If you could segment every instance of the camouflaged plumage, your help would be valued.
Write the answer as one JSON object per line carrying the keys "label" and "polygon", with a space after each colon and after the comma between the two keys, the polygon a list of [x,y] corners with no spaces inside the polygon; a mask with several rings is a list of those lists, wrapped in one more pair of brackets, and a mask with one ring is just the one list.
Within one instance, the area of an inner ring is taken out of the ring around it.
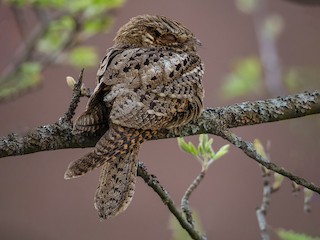
{"label": "camouflaged plumage", "polygon": [[196,54],[196,46],[199,42],[190,31],[181,24],[161,16],[142,15],[132,19],[118,31],[114,46],[108,49],[106,56],[102,59],[97,75],[98,84],[88,102],[86,111],[78,118],[74,126],[74,131],[78,133],[88,133],[93,134],[100,131],[105,132],[92,151],[80,159],[70,164],[64,177],[68,179],[80,176],[93,169],[102,166],[100,180],[95,199],[95,206],[101,218],[110,218],[125,210],[131,201],[135,188],[138,160],[138,153],[140,146],[144,141],[152,139],[159,129],[170,129],[179,127],[197,118],[203,109],[203,100],[204,92],[202,84],[203,68],[200,57]]}

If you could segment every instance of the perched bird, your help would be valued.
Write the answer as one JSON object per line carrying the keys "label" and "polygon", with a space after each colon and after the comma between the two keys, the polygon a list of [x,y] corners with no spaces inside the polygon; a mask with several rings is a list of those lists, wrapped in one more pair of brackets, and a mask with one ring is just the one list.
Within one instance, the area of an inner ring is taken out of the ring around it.
{"label": "perched bird", "polygon": [[94,134],[102,131],[105,132],[92,151],[78,160],[71,163],[65,174],[66,179],[78,177],[89,171],[102,166],[101,176],[95,198],[95,207],[98,211],[100,217],[106,219],[116,215],[126,209],[131,201],[135,190],[139,150],[142,143],[155,137],[160,129],[174,129],[186,124],[199,116],[203,108],[203,102],[204,92],[202,83],[203,65],[196,51],[196,46],[200,44],[191,31],[179,23],[162,16],[141,15],[133,18],[119,30],[114,40],[114,45],[108,49],[97,73],[97,85],[87,104],[86,110],[75,122],[74,131],[78,133],[87,133]]}

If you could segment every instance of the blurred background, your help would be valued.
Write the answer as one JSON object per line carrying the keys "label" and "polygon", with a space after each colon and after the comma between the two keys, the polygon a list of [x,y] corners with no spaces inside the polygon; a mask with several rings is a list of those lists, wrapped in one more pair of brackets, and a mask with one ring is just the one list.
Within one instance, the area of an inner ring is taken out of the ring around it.
{"label": "blurred background", "polygon": [[[0,72],[0,135],[4,136],[13,132],[23,133],[35,127],[55,122],[67,109],[72,93],[65,80],[66,76],[78,77],[81,68],[85,67],[84,82],[92,90],[95,85],[95,76],[99,62],[108,47],[112,46],[112,41],[118,29],[132,17],[141,14],[159,14],[177,20],[192,30],[202,43],[198,51],[206,67],[204,82],[206,92],[205,107],[217,107],[244,101],[254,101],[320,88],[320,5],[298,4],[294,1],[277,0],[263,1],[210,1],[144,0],[126,1],[96,1],[87,7],[88,1],[65,1],[46,1],[42,0],[25,6],[23,1],[0,1]],[[62,178],[69,163],[86,153],[91,149],[68,149],[0,159],[0,239],[96,239],[175,239],[170,222],[171,214],[155,193],[139,177],[134,198],[128,210],[109,221],[100,221],[93,205],[93,198],[98,181],[99,171],[93,171],[78,179],[67,181]],[[255,211],[261,203],[263,186],[260,167],[238,149],[232,146],[229,153],[211,166],[203,182],[190,198],[191,205],[200,217],[202,227],[209,239],[260,239],[260,234]],[[286,121],[234,129],[234,132],[246,140],[253,141],[257,137],[266,147],[272,161],[313,182],[319,184],[320,115]],[[194,158],[179,149],[176,138],[144,143],[139,157],[178,203],[186,189],[202,168]],[[272,239],[278,239],[277,229],[291,230],[313,236],[320,236],[320,197],[315,194],[311,202],[311,212],[307,214],[303,209],[304,196],[303,191],[293,194],[291,181],[285,179],[279,191],[272,195],[267,218]],[[218,149],[227,142],[212,135],[214,139],[213,149]],[[77,115],[84,109],[87,99],[82,99]],[[198,136],[185,138],[197,144]]]}

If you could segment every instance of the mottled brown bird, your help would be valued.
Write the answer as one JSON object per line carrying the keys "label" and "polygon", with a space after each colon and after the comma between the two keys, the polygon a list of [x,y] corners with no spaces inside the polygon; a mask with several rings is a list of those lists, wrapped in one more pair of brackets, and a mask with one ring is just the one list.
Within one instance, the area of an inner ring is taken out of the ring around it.
{"label": "mottled brown bird", "polygon": [[114,40],[114,46],[108,49],[106,55],[102,60],[97,75],[98,84],[89,100],[85,111],[75,122],[74,131],[78,133],[88,133],[93,134],[103,131],[105,132],[92,151],[80,159],[71,163],[65,174],[66,179],[78,177],[95,168],[102,167],[99,185],[95,197],[95,205],[100,217],[105,219],[116,215],[127,208],[133,196],[135,189],[139,149],[142,143],[155,137],[159,129],[172,129],[177,128],[197,118],[203,109],[203,100],[204,92],[202,83],[203,65],[200,58],[196,52],[196,45],[200,44],[191,31],[179,23],[162,16],[141,15],[133,18],[119,30]]}

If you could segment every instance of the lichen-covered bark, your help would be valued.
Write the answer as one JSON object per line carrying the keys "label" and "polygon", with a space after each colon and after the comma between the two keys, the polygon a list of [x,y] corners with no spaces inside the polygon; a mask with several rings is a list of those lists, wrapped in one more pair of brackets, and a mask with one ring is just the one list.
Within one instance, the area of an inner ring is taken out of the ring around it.
{"label": "lichen-covered bark", "polygon": [[[179,130],[179,132],[175,131],[163,130],[153,140],[160,139],[169,138],[207,133],[219,135],[222,130],[237,127],[278,121],[296,118],[320,113],[320,93],[316,91],[312,93],[307,92],[282,98],[269,99],[264,101],[248,102],[217,108],[209,108],[204,111],[197,121],[188,124]],[[71,122],[63,120],[63,118],[55,123],[43,126],[33,129],[23,135],[13,134],[0,138],[0,157],[20,155],[43,151],[71,148],[78,148],[93,147],[98,140],[100,136],[89,136],[73,135]]]}
{"label": "lichen-covered bark", "polygon": [[205,110],[197,121],[184,126],[178,134],[172,131],[163,132],[163,136],[159,136],[162,138],[185,136],[206,133],[219,135],[220,130],[239,127],[272,122],[291,119],[320,113],[320,93],[316,91],[311,93],[307,92],[281,98],[278,98],[261,101],[249,102],[245,102],[224,107],[214,108],[209,108]]}
{"label": "lichen-covered bark", "polygon": [[21,155],[43,151],[56,150],[58,149],[71,148],[87,147],[94,146],[97,140],[98,139],[81,136],[76,136],[71,133],[72,127],[70,124],[57,122],[57,123],[50,124],[33,129],[26,133],[22,135],[15,134],[11,134],[5,137],[0,137],[0,157],[13,156],[17,155]]}

